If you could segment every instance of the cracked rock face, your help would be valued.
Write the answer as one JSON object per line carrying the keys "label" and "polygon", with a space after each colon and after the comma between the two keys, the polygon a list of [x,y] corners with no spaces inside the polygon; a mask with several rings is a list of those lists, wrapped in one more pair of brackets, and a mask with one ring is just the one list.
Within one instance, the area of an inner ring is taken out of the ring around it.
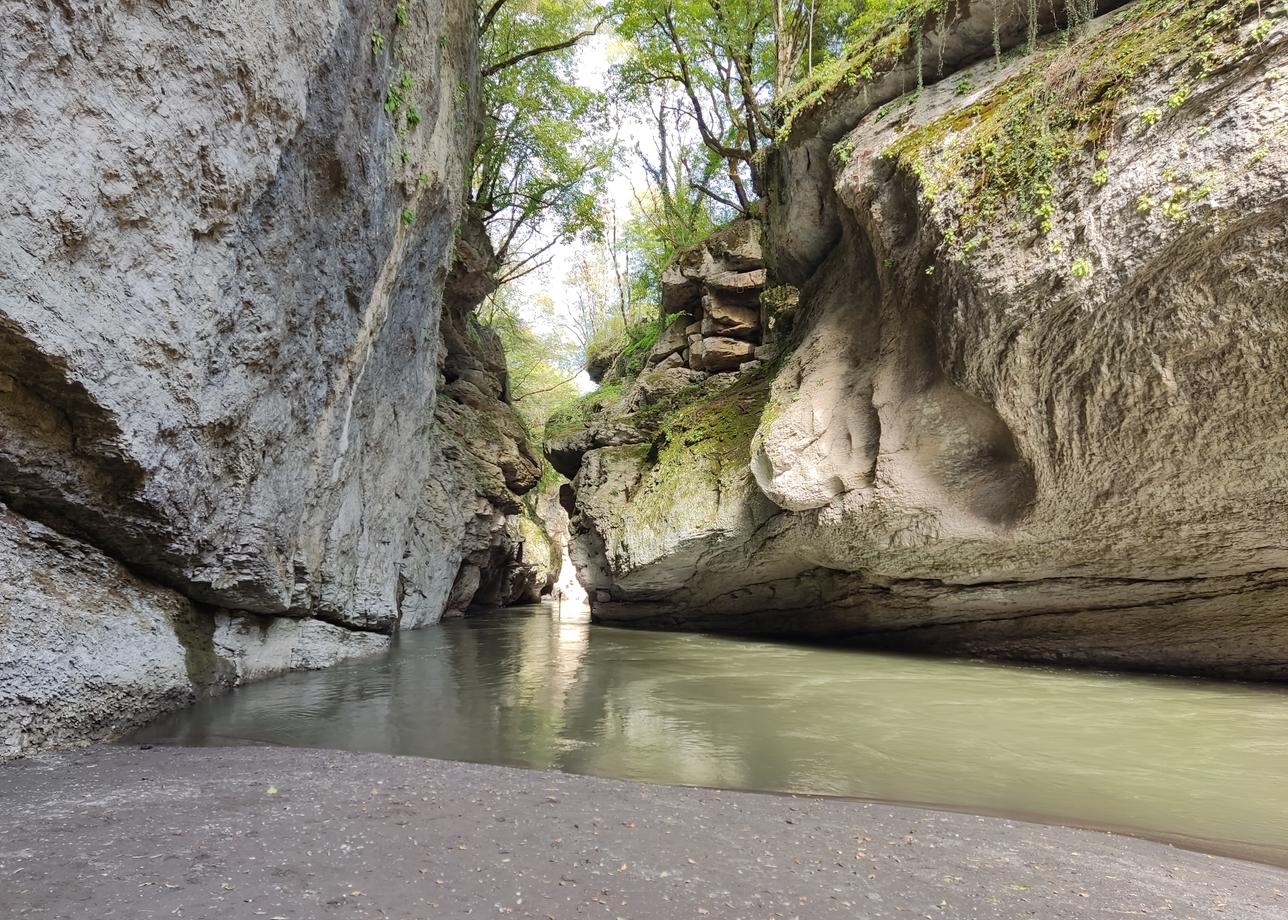
{"label": "cracked rock face", "polygon": [[438,308],[469,144],[468,113],[452,98],[474,69],[469,4],[420,5],[397,35],[422,121],[400,140],[380,102],[403,65],[372,51],[371,33],[392,30],[372,6],[263,0],[251,8],[212,0],[194,8],[9,2],[3,8],[5,92],[0,160],[13,196],[0,225],[0,252],[9,268],[0,284],[0,494],[16,511],[87,540],[140,572],[203,603],[266,614],[311,613],[354,627],[390,632],[398,620],[397,583],[428,581],[427,564],[406,557],[419,495],[429,477]]}
{"label": "cracked rock face", "polygon": [[[945,75],[882,110],[849,99],[833,106],[850,124],[830,137],[827,187],[791,166],[816,137],[798,127],[781,152],[767,216],[770,286],[788,276],[801,288],[786,355],[725,390],[694,393],[636,448],[590,447],[577,474],[573,550],[601,621],[867,641],[918,649],[1269,679],[1288,679],[1288,547],[1282,537],[1288,500],[1288,311],[1282,294],[1288,282],[1288,166],[1281,128],[1288,118],[1288,20],[1276,13],[1254,38],[1255,10],[1218,38],[1223,63],[1201,76],[1193,62],[1162,54],[1131,81],[1102,144],[1077,155],[1034,194],[1034,205],[981,214],[969,162],[956,157],[1002,92],[1071,74],[1069,62],[1150,37],[1166,0],[1140,0],[1092,23],[1066,48],[1059,41],[996,64],[973,4],[963,4]],[[805,243],[792,215],[805,189],[828,197],[829,241]],[[720,406],[735,396],[739,412],[755,414],[749,431]],[[665,473],[668,502],[656,502]]]}
{"label": "cracked rock face", "polygon": [[[444,319],[442,304],[477,114],[475,8],[463,0],[409,5],[407,24],[397,25],[392,5],[284,0],[157,5],[0,1],[1,170],[7,195],[0,225],[0,490],[7,523],[0,561],[8,573],[51,572],[47,594],[15,585],[0,609],[0,734],[5,752],[100,736],[209,688],[287,668],[320,666],[352,651],[384,647],[384,633],[437,621],[467,560],[485,570],[518,536],[515,499],[540,473],[505,394],[504,362],[494,341],[460,344],[471,288],[460,284]],[[183,669],[194,654],[175,630],[183,618],[214,634],[219,679],[194,678]],[[62,674],[64,647],[102,646],[101,658]],[[383,104],[396,81],[405,105],[391,114]],[[85,561],[59,571],[59,556]]]}

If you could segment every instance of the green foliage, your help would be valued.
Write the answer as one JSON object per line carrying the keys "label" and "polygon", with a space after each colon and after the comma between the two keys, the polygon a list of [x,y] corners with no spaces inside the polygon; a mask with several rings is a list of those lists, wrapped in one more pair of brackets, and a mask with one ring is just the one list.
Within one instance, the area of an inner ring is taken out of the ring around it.
{"label": "green foliage", "polygon": [[408,23],[408,10],[406,0],[401,0],[396,4],[395,11],[395,18],[398,26],[405,27]]}
{"label": "green foliage", "polygon": [[632,324],[625,329],[621,349],[625,365],[625,376],[629,379],[637,377],[644,368],[648,357],[662,332],[673,322],[686,314],[680,313],[672,313]]}
{"label": "green foliage", "polygon": [[544,428],[544,438],[548,440],[578,431],[587,427],[592,416],[615,407],[625,395],[625,382],[617,381],[605,385],[596,390],[569,400],[549,415]]}
{"label": "green foliage", "polygon": [[380,56],[383,52],[386,45],[386,41],[384,35],[378,31],[374,31],[371,35],[371,44],[373,55]]}
{"label": "green foliage", "polygon": [[849,135],[837,143],[833,148],[833,155],[841,165],[847,164],[854,152],[854,141]]}
{"label": "green foliage", "polygon": [[1072,275],[1076,278],[1084,278],[1088,277],[1092,274],[1093,268],[1092,264],[1087,258],[1078,258],[1073,261],[1071,268]]}
{"label": "green foliage", "polygon": [[419,109],[415,106],[409,106],[405,114],[406,123],[408,130],[413,130],[418,126],[422,119]]}
{"label": "green foliage", "polygon": [[385,112],[391,116],[395,116],[407,102],[413,87],[413,81],[410,73],[404,70],[397,80],[390,83],[387,89],[384,106]]}
{"label": "green foliage", "polygon": [[717,215],[709,200],[694,188],[692,183],[710,179],[710,166],[716,161],[708,152],[690,145],[673,143],[660,145],[657,159],[648,164],[651,186],[636,198],[629,218],[625,223],[624,246],[631,268],[629,299],[634,311],[641,315],[657,315],[662,273],[679,251],[706,238],[717,228]]}
{"label": "green foliage", "polygon": [[944,17],[952,4],[952,0],[868,0],[853,18],[849,19],[845,31],[845,41],[839,53],[831,57],[779,99],[781,121],[778,136],[785,137],[800,116],[815,109],[839,89],[873,81],[888,72],[895,60],[910,48],[920,45],[922,31],[935,16]]}
{"label": "green foliage", "polygon": [[557,331],[537,332],[523,314],[524,305],[510,288],[501,288],[481,309],[478,319],[481,324],[497,334],[504,349],[509,377],[509,400],[518,412],[534,445],[552,413],[575,398],[577,393],[572,374],[557,361],[562,348]]}
{"label": "green foliage", "polygon": [[840,23],[854,11],[850,0],[621,0],[618,31],[630,53],[621,70],[621,83],[650,98],[660,91],[673,109],[683,113],[707,151],[721,162],[721,169],[712,171],[700,185],[706,195],[728,207],[745,212],[752,210],[752,168],[765,153],[774,135],[772,107],[778,97],[828,55],[841,30]]}
{"label": "green foliage", "polygon": [[411,209],[403,208],[400,213],[400,219],[405,226],[411,226],[415,220],[415,214]]}
{"label": "green foliage", "polygon": [[[475,159],[472,186],[472,208],[487,226],[502,265],[527,266],[551,240],[602,229],[598,203],[603,195],[612,147],[604,138],[607,126],[607,105],[604,93],[577,85],[576,46],[554,47],[594,29],[602,13],[596,0],[515,0],[502,6],[480,37],[486,117]],[[523,56],[541,48],[554,50]]]}

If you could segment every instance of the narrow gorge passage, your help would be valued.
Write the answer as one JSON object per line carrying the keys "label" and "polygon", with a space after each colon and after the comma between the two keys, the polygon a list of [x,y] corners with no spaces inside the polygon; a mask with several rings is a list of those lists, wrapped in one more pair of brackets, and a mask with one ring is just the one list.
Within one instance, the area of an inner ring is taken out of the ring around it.
{"label": "narrow gorge passage", "polygon": [[1285,920],[1288,902],[1288,0],[0,0],[0,814],[0,920],[477,920],[1107,920],[1127,916]]}

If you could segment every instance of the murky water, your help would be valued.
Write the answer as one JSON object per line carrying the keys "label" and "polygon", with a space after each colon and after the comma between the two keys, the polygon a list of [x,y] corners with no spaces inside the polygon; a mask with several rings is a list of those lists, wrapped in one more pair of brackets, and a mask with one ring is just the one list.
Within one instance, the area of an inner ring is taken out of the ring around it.
{"label": "murky water", "polygon": [[628,631],[557,618],[544,609],[477,616],[402,636],[390,656],[265,681],[164,718],[130,740],[198,744],[254,742],[432,756],[658,782],[859,797],[1032,817],[1077,825],[1120,829],[1288,865],[1288,692],[1270,688],[937,660],[685,634]]}

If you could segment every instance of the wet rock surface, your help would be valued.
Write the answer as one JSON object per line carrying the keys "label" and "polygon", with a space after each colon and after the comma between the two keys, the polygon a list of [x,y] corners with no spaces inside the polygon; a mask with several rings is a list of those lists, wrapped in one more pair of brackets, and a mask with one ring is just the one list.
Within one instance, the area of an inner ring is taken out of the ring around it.
{"label": "wet rock surface", "polygon": [[1166,916],[1194,920],[1218,916],[1274,920],[1288,911],[1288,877],[1283,870],[1095,832],[884,805],[655,786],[433,760],[272,748],[152,749],[97,747],[81,753],[48,755],[0,767],[0,881],[7,916],[87,920],[116,915],[223,918],[344,916],[410,918],[512,915],[539,918],[704,916],[722,920],[780,917],[959,917],[1079,920],[1102,916]]}
{"label": "wet rock surface", "polygon": [[387,636],[341,628],[318,620],[231,614],[203,609],[176,592],[142,580],[94,549],[0,507],[0,760],[124,733],[160,714],[207,694],[286,671],[326,667],[344,658],[381,652],[390,644]]}

